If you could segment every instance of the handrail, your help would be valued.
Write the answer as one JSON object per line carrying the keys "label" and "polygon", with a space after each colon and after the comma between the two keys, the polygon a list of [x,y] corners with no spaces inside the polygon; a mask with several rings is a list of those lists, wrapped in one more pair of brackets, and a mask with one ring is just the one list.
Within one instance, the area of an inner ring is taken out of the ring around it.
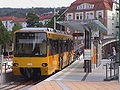
{"label": "handrail", "polygon": [[[105,77],[104,81],[108,81],[117,79],[116,72],[116,62],[112,60],[111,61],[110,63],[105,63],[107,64],[103,66],[106,66],[106,79]],[[111,59],[112,59],[112,58],[111,57]],[[109,71],[109,72],[108,73],[108,71]]]}

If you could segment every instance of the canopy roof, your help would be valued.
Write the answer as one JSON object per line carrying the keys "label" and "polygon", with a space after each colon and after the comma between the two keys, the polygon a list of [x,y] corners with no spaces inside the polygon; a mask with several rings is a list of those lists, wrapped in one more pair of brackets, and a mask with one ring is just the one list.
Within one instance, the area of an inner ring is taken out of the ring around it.
{"label": "canopy roof", "polygon": [[72,21],[58,21],[57,23],[64,26],[74,30],[77,30],[82,33],[86,30],[90,30],[91,29],[93,31],[97,31],[98,30],[102,32],[107,32],[107,28],[98,20],[89,20],[79,21],[81,20],[77,21],[79,20],[76,20]]}

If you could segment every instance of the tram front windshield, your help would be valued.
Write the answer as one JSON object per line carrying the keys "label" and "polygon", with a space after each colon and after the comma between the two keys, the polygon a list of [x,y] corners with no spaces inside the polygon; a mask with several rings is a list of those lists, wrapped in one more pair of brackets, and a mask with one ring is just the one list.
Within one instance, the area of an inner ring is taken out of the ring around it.
{"label": "tram front windshield", "polygon": [[17,32],[15,35],[15,52],[14,56],[19,57],[45,57],[47,54],[47,40],[46,33],[40,32]]}

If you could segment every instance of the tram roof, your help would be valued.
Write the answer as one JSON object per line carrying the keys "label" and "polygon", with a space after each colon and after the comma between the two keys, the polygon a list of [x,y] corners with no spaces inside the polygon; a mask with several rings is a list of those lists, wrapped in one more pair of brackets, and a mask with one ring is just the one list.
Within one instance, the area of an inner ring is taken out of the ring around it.
{"label": "tram roof", "polygon": [[38,27],[34,28],[23,28],[18,31],[45,31],[49,32],[54,33],[67,34],[67,32],[62,31],[53,29],[51,28],[43,28]]}
{"label": "tram roof", "polygon": [[46,31],[51,30],[52,31],[54,29],[50,28],[41,28],[37,27],[39,28],[23,28],[18,31]]}

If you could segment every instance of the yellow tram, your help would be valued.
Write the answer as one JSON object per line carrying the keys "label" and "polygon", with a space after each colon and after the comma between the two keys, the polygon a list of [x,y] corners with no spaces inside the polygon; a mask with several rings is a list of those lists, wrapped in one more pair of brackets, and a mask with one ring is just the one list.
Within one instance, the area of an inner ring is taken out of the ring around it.
{"label": "yellow tram", "polygon": [[56,71],[56,70],[60,70],[66,66],[73,62],[73,38],[72,36],[65,33],[66,32],[56,30],[49,28],[24,28],[15,32],[14,49],[13,66],[13,71],[14,75],[22,75],[26,77],[27,78],[31,78],[35,76],[38,76],[49,75]]}

